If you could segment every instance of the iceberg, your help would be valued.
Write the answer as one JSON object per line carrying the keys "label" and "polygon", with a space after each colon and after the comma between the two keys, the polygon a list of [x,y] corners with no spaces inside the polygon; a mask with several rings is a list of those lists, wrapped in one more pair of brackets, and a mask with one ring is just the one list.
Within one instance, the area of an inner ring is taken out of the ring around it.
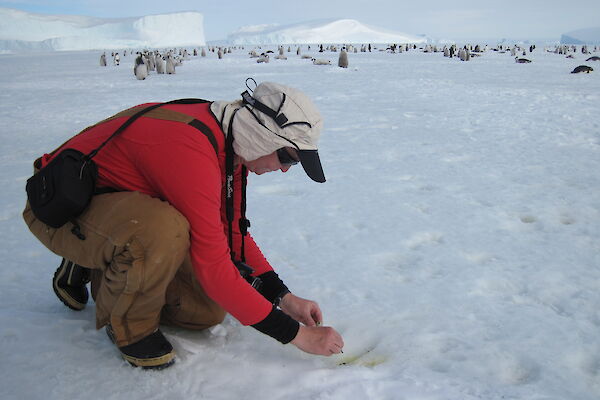
{"label": "iceberg", "polygon": [[7,8],[0,8],[0,53],[31,51],[63,51],[132,48],[157,48],[206,45],[204,33],[203,14],[191,11],[166,14],[124,18],[100,18],[81,16],[36,14]]}
{"label": "iceberg", "polygon": [[596,27],[594,28],[590,28],[577,30],[566,33],[561,36],[560,43],[563,44],[585,44],[600,45],[600,27]]}

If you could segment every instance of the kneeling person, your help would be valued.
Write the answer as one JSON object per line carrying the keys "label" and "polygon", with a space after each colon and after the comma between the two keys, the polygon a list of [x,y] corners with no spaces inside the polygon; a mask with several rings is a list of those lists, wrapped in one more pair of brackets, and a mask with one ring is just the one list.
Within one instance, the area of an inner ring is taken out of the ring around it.
{"label": "kneeling person", "polygon": [[[249,223],[245,216],[245,188],[248,171],[260,174],[279,170],[284,172],[299,162],[309,177],[318,182],[325,181],[317,149],[322,123],[320,114],[308,97],[300,91],[265,81],[236,101],[164,104],[145,113],[101,149],[93,159],[98,168],[96,193],[83,213],[60,228],[52,228],[36,217],[28,201],[23,216],[32,233],[49,249],[64,258],[54,276],[53,288],[60,300],[72,309],[82,310],[88,301],[87,281],[91,281],[91,294],[96,303],[96,327],[104,328],[128,363],[146,368],[163,368],[175,362],[173,348],[158,328],[160,323],[200,330],[219,324],[226,313],[285,344],[290,342],[305,352],[326,356],[341,352],[344,340],[332,327],[321,327],[322,315],[319,304],[292,294],[265,258],[247,230]],[[144,104],[124,111],[84,130],[54,152],[46,154],[34,163],[36,170],[43,168],[63,149],[72,148],[87,154],[101,145],[131,116],[153,104]]]}

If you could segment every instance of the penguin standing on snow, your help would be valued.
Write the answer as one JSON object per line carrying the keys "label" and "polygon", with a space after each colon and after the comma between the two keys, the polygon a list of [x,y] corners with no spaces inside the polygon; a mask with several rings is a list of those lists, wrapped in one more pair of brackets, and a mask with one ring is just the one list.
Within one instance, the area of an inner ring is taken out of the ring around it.
{"label": "penguin standing on snow", "polygon": [[348,55],[345,49],[342,49],[339,56],[338,62],[338,66],[342,68],[348,68]]}
{"label": "penguin standing on snow", "polygon": [[275,55],[275,59],[282,60],[287,60],[287,56],[285,56],[284,51],[284,50],[283,46],[280,46],[279,49],[279,53],[276,57]]}
{"label": "penguin standing on snow", "polygon": [[144,80],[148,75],[148,70],[147,65],[146,65],[142,55],[138,54],[135,61],[134,70],[134,74],[138,80]]}
{"label": "penguin standing on snow", "polygon": [[107,65],[106,59],[106,55],[104,52],[100,57],[100,66],[104,66],[105,68]]}
{"label": "penguin standing on snow", "polygon": [[147,56],[148,65],[148,71],[154,71],[155,69],[155,58],[154,53],[150,52]]}
{"label": "penguin standing on snow", "polygon": [[166,60],[166,74],[175,74],[175,64],[172,58],[171,54],[168,54]]}
{"label": "penguin standing on snow", "polygon": [[165,66],[163,57],[159,54],[157,54],[155,58],[157,75],[158,74],[164,74],[165,72]]}

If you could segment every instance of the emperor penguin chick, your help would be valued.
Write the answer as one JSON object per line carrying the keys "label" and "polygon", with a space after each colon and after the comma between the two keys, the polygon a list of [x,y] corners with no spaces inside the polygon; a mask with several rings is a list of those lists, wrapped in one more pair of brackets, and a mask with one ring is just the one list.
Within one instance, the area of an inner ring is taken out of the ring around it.
{"label": "emperor penguin chick", "polygon": [[141,54],[138,54],[135,61],[134,69],[134,73],[135,77],[139,80],[144,80],[148,75],[148,69]]}
{"label": "emperor penguin chick", "polygon": [[166,60],[166,74],[175,74],[175,64],[171,55],[169,54],[168,53]]}
{"label": "emperor penguin chick", "polygon": [[342,68],[348,68],[348,55],[345,49],[342,49],[339,56],[338,62],[338,66]]}
{"label": "emperor penguin chick", "polygon": [[157,54],[155,58],[156,68],[157,74],[164,74],[165,72],[165,67],[164,58],[159,54]]}
{"label": "emperor penguin chick", "polygon": [[331,61],[330,60],[322,59],[318,59],[312,58],[312,61],[314,65],[330,65],[331,63]]}

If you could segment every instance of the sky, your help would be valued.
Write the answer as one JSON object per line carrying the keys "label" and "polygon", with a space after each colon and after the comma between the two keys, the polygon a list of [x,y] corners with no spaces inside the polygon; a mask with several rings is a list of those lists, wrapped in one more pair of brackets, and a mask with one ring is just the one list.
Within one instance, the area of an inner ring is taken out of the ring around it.
{"label": "sky", "polygon": [[262,0],[246,1],[226,0],[218,1],[184,0],[130,0],[125,2],[120,0],[0,0],[0,6],[47,14],[65,14],[101,17],[130,17],[184,11],[197,11],[203,13],[205,18],[205,35],[207,40],[223,39],[241,26],[276,23],[284,25],[326,18],[350,18],[372,26],[413,34],[424,34],[435,39],[475,39],[484,38],[559,39],[561,34],[574,30],[598,26],[597,17],[600,13],[600,2],[596,0],[574,0],[568,1],[544,0],[511,0],[497,1],[457,0],[450,2],[443,0],[416,1],[407,3],[396,0],[351,1],[333,0],[304,0],[300,3],[283,0]]}

